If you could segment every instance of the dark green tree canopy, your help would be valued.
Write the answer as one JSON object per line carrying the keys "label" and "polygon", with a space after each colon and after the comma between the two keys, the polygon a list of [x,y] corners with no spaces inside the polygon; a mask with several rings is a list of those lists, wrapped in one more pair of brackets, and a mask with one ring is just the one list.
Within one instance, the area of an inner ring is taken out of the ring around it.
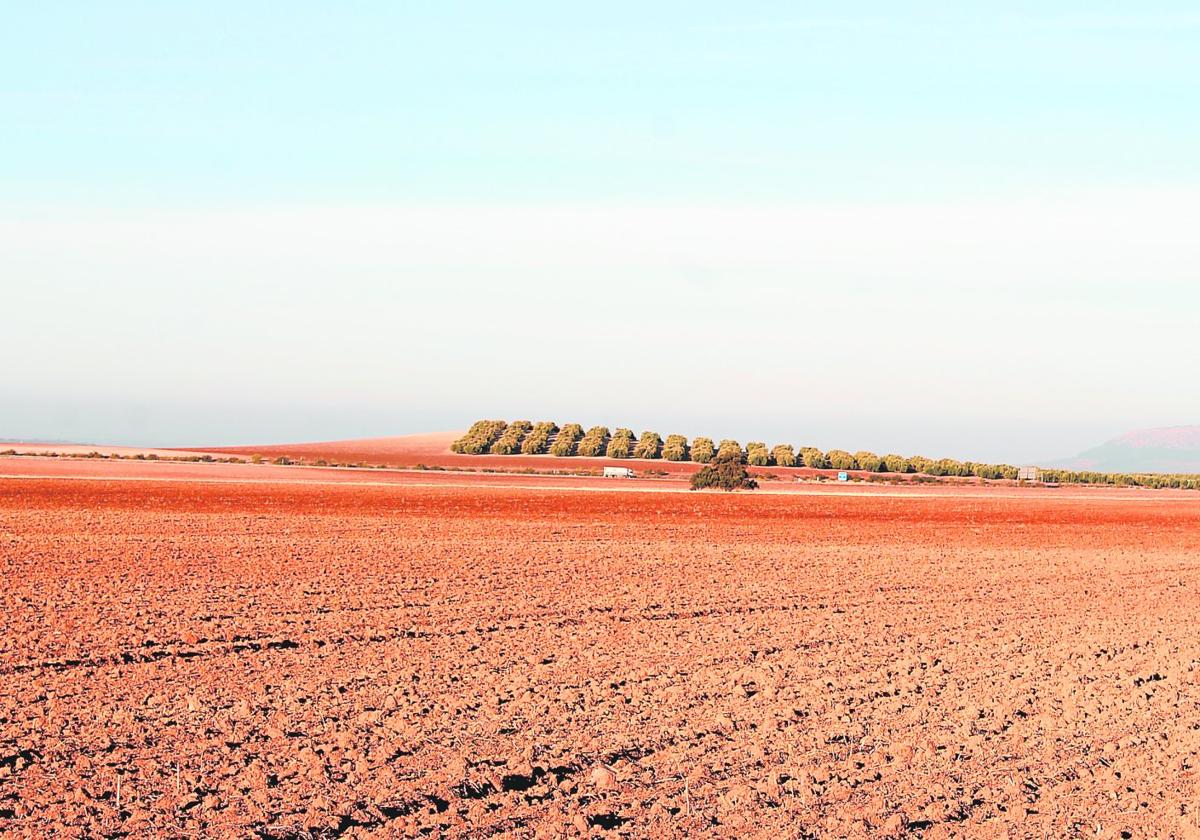
{"label": "dark green tree canopy", "polygon": [[743,463],[743,456],[739,449],[738,453],[728,452],[719,454],[708,464],[691,477],[691,490],[714,488],[730,491],[742,489],[752,490],[758,487],[757,482],[750,476]]}

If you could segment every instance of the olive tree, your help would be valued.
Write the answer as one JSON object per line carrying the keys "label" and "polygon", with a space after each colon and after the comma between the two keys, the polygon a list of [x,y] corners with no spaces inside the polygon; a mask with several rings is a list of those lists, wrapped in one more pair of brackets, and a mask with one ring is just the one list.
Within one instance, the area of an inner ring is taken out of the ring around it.
{"label": "olive tree", "polygon": [[577,455],[585,457],[597,457],[603,455],[609,443],[610,435],[608,428],[603,426],[595,426],[590,428],[578,444],[576,450]]}
{"label": "olive tree", "polygon": [[830,450],[827,457],[831,468],[839,470],[853,470],[857,468],[857,463],[851,454],[843,450]]}
{"label": "olive tree", "polygon": [[741,489],[754,489],[758,486],[756,481],[750,476],[742,462],[742,454],[740,446],[736,453],[728,450],[724,453],[718,453],[712,462],[701,469],[691,477],[690,486],[692,490],[714,488],[730,491]]}
{"label": "olive tree", "polygon": [[745,461],[745,454],[737,440],[725,439],[720,442],[717,452],[717,456],[728,455],[736,455],[743,464]]}
{"label": "olive tree", "polygon": [[491,446],[490,453],[500,455],[510,455],[519,451],[520,444],[524,437],[532,428],[532,423],[526,419],[511,422],[503,433]]}
{"label": "olive tree", "polygon": [[661,438],[656,432],[650,431],[644,431],[633,451],[633,457],[641,459],[656,459],[660,457],[663,445]]}
{"label": "olive tree", "polygon": [[713,441],[709,438],[705,437],[698,437],[693,440],[690,449],[690,456],[692,461],[698,463],[708,463],[712,461],[715,456],[716,452]]}
{"label": "olive tree", "polygon": [[463,454],[481,454],[488,451],[492,445],[505,432],[507,425],[504,420],[480,420],[475,422],[464,436],[455,441],[451,446],[452,451]]}
{"label": "olive tree", "polygon": [[934,463],[931,459],[920,455],[916,455],[907,459],[910,465],[910,471],[916,473],[933,475],[931,471]]}
{"label": "olive tree", "polygon": [[561,457],[574,455],[578,441],[583,434],[583,429],[579,424],[571,423],[563,426],[550,448],[550,454]]}
{"label": "olive tree", "polygon": [[867,451],[859,451],[854,454],[854,459],[857,463],[860,469],[872,472],[880,472],[884,465],[883,459],[874,453]]}
{"label": "olive tree", "polygon": [[605,453],[607,457],[623,459],[631,456],[634,446],[634,435],[631,429],[618,428],[609,442]]}
{"label": "olive tree", "polygon": [[772,463],[770,453],[764,442],[748,442],[746,449],[746,463],[755,466],[768,466]]}
{"label": "olive tree", "polygon": [[661,454],[663,459],[671,461],[686,461],[689,455],[687,440],[685,436],[676,434],[668,435]]}
{"label": "olive tree", "polygon": [[792,446],[788,444],[779,444],[772,449],[772,456],[776,465],[783,467],[794,467],[797,462]]}
{"label": "olive tree", "polygon": [[803,447],[801,450],[801,456],[805,467],[813,469],[827,469],[830,465],[829,460],[822,451],[814,447]]}
{"label": "olive tree", "polygon": [[549,438],[559,430],[557,424],[551,421],[537,423],[525,438],[521,445],[521,453],[529,455],[543,454],[548,450]]}

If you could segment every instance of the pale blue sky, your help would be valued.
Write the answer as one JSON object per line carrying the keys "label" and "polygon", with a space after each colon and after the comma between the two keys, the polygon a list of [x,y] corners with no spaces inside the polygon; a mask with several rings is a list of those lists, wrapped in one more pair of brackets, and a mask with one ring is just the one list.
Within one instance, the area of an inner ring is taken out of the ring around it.
{"label": "pale blue sky", "polygon": [[[10,369],[0,382],[0,437],[52,437],[119,442],[242,442],[384,434],[460,426],[480,415],[525,415],[837,446],[1021,461],[1071,453],[1130,427],[1200,422],[1192,379],[1200,317],[1195,219],[1200,216],[1200,11],[1183,3],[826,3],[490,4],[132,3],[16,4],[0,29],[0,283],[11,312],[0,345]],[[1037,323],[1033,339],[1013,335],[1018,322]],[[741,390],[741,407],[711,404]]]}

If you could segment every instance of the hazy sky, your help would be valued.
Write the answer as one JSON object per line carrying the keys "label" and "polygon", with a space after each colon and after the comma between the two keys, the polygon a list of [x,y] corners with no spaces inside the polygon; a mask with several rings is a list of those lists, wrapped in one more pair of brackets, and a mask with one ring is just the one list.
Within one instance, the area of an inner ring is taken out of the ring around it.
{"label": "hazy sky", "polygon": [[524,417],[927,455],[1018,461],[1068,455],[1130,428],[1200,422],[1195,372],[1200,354],[1200,13],[1189,3],[744,3],[194,3],[113,3],[15,4],[0,28],[0,359],[0,437],[164,444],[242,443],[377,435],[462,427],[479,416]]}

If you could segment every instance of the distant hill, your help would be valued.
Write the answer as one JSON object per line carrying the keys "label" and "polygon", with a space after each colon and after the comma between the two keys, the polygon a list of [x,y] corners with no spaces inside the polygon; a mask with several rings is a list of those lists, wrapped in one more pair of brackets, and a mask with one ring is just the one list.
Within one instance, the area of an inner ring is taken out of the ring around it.
{"label": "distant hill", "polygon": [[1200,473],[1200,425],[1189,425],[1141,430],[1128,433],[1063,461],[1056,465],[1071,469],[1129,473],[1147,472],[1164,473]]}
{"label": "distant hill", "polygon": [[56,439],[45,439],[13,438],[0,437],[0,443],[7,444],[40,445],[87,445],[85,444],[79,444],[71,441]]}
{"label": "distant hill", "polygon": [[321,459],[334,463],[364,464],[409,467],[421,463],[438,463],[443,456],[450,454],[450,444],[461,435],[461,431],[444,432],[376,438],[285,444],[276,444],[245,446],[190,447],[188,450],[243,457],[259,455],[269,459],[280,457],[311,461]]}

